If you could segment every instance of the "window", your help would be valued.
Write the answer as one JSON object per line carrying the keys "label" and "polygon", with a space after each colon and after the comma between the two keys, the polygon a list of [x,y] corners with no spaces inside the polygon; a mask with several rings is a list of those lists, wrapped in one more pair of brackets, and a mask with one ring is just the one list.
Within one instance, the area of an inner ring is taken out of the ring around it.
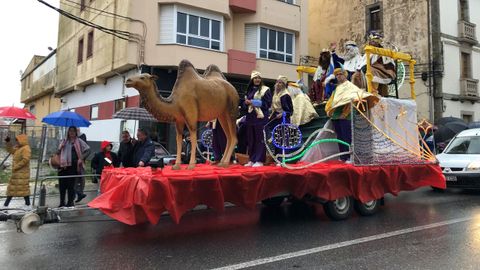
{"label": "window", "polygon": [[87,53],[86,57],[89,58],[93,56],[93,51],[94,33],[92,29],[88,34],[87,39]]}
{"label": "window", "polygon": [[462,118],[466,123],[470,123],[473,122],[473,113],[462,113]]}
{"label": "window", "polygon": [[461,52],[461,78],[472,78],[471,69],[471,58],[470,54],[465,52]]}
{"label": "window", "polygon": [[257,56],[260,58],[275,60],[289,63],[293,63],[294,55],[293,53],[294,49],[294,36],[292,33],[284,32],[266,28],[261,26],[259,35],[260,39],[258,48],[259,48]]}
{"label": "window", "polygon": [[176,39],[176,43],[216,50],[221,50],[222,45],[221,38],[221,21],[208,18],[185,13],[181,12],[177,12]]}
{"label": "window", "polygon": [[469,21],[469,11],[468,0],[460,0],[459,3],[459,19],[463,21]]}
{"label": "window", "polygon": [[36,112],[35,107],[35,105],[30,105],[29,107],[29,111],[33,114],[37,113]]}
{"label": "window", "polygon": [[98,119],[98,112],[99,110],[98,105],[93,105],[91,106],[90,115],[90,119],[92,119],[93,120]]}
{"label": "window", "polygon": [[115,100],[115,102],[114,113],[115,113],[125,108],[126,106],[125,99],[117,99],[119,100]]}
{"label": "window", "polygon": [[295,4],[295,1],[293,0],[278,0],[289,4]]}
{"label": "window", "polygon": [[83,59],[83,53],[84,41],[83,37],[78,41],[78,45],[77,62],[78,64],[82,63]]}
{"label": "window", "polygon": [[378,3],[373,5],[367,6],[366,23],[367,21],[367,32],[374,31],[382,31],[383,29],[383,22],[382,24],[383,15],[381,3]]}

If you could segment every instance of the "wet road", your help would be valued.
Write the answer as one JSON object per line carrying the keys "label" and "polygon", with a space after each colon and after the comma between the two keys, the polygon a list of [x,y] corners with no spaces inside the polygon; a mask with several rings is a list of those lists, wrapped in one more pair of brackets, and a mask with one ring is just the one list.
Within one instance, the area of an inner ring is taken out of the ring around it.
{"label": "wet road", "polygon": [[436,193],[427,188],[412,192],[405,192],[396,197],[388,196],[384,207],[374,217],[361,217],[355,214],[347,221],[333,222],[325,216],[321,207],[311,208],[287,204],[279,209],[270,209],[259,206],[255,212],[235,207],[227,208],[223,215],[211,210],[194,211],[185,215],[178,226],[173,223],[168,216],[163,217],[158,225],[130,226],[107,220],[44,225],[33,235],[17,234],[12,223],[0,223],[0,260],[2,269],[210,269],[222,267],[226,269],[241,269],[247,267],[251,269],[480,269],[480,192],[449,191],[444,193]]}

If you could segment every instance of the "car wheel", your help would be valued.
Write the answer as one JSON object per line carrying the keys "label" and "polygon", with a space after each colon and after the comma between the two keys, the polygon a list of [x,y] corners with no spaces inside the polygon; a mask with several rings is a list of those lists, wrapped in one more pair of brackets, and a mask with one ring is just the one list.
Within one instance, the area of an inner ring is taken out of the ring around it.
{"label": "car wheel", "polygon": [[262,204],[268,207],[278,207],[284,202],[285,198],[286,197],[280,196],[279,197],[275,197],[269,198],[262,200]]}
{"label": "car wheel", "polygon": [[361,202],[357,200],[355,200],[355,204],[354,207],[358,214],[362,215],[363,216],[370,216],[378,212],[380,205],[380,200],[374,200],[364,203]]}
{"label": "car wheel", "polygon": [[353,209],[353,202],[352,198],[347,196],[348,197],[343,197],[335,200],[326,202],[323,206],[326,214],[329,218],[336,221],[341,220],[347,219],[351,214]]}

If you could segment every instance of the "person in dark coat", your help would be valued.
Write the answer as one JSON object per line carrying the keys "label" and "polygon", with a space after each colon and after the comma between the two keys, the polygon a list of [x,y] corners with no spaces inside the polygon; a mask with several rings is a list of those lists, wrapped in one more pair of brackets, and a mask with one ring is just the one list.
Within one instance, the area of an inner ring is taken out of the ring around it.
{"label": "person in dark coat", "polygon": [[[113,146],[110,141],[102,141],[101,146],[101,151],[97,152],[94,156],[91,162],[92,173],[93,171],[95,175],[96,174],[101,175],[104,167],[107,166],[111,166],[118,167],[120,163],[120,161],[116,153],[112,152],[111,151],[111,150]],[[109,161],[105,160],[108,159]]]}
{"label": "person in dark coat", "polygon": [[129,132],[125,130],[122,133],[122,139],[120,143],[118,154],[118,157],[123,167],[135,167],[133,161],[133,154],[134,146],[135,142],[134,141],[131,137]]}
{"label": "person in dark coat", "polygon": [[[277,80],[275,86],[275,91],[272,100],[272,112],[269,118],[269,123],[268,130],[272,131],[277,125],[282,124],[283,120],[283,116],[285,113],[285,122],[290,124],[290,119],[293,113],[293,104],[292,99],[288,91],[287,87],[288,79],[284,76],[280,75]],[[275,147],[275,154],[279,154],[282,150]]]}
{"label": "person in dark coat", "polygon": [[222,159],[224,151],[225,151],[226,147],[226,136],[219,121],[216,120],[208,122],[206,127],[212,129],[212,147],[214,158],[214,162],[217,163]]}
{"label": "person in dark coat", "polygon": [[[77,128],[73,126],[69,126],[67,133],[67,138],[61,142],[58,149],[60,156],[60,168],[58,174],[60,176],[67,176],[82,175],[84,172],[84,160],[90,153],[90,147],[82,140],[78,138],[77,132]],[[59,208],[65,206],[70,207],[74,206],[75,186],[76,178],[59,178],[60,202]],[[65,205],[65,196],[68,192],[68,200]],[[82,200],[85,196],[80,197]]]}
{"label": "person in dark coat", "polygon": [[[77,198],[78,199],[74,202],[80,202],[82,199],[86,197],[86,194],[84,193],[85,181],[85,177],[77,177],[75,181],[75,191]],[[86,143],[88,144],[86,134],[82,133],[80,128],[78,126],[77,129],[78,138],[82,140]]]}
{"label": "person in dark coat", "polygon": [[247,150],[246,131],[245,116],[244,116],[237,120],[237,138],[238,142],[237,144],[236,153],[245,154],[247,154]]}
{"label": "person in dark coat", "polygon": [[151,159],[154,155],[155,151],[155,147],[153,143],[149,137],[147,131],[143,129],[138,129],[137,133],[137,137],[138,141],[136,141],[133,152],[133,161],[134,167],[142,167],[147,166]]}
{"label": "person in dark coat", "polygon": [[263,84],[260,72],[256,71],[252,71],[250,81],[247,88],[247,95],[245,98],[244,104],[247,108],[247,112],[245,120],[247,144],[247,150],[249,157],[249,162],[244,166],[250,166],[257,167],[262,166],[266,158],[266,147],[264,143],[263,129],[268,120],[268,111],[271,105],[272,99],[272,95],[270,89]]}

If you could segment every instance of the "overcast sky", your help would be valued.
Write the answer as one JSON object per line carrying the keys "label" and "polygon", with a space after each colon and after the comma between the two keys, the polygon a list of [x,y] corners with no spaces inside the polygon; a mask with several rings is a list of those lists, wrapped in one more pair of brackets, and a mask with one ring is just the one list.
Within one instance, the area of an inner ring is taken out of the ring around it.
{"label": "overcast sky", "polygon": [[[21,84],[20,83],[20,71],[24,71],[34,55],[40,55],[45,56],[49,54],[48,47],[56,48],[57,44],[58,26],[58,13],[36,0],[14,0],[10,1],[1,1],[0,7],[3,9],[0,16],[0,21],[2,36],[2,40],[0,43],[1,60],[0,71],[1,80],[0,89],[0,106],[22,105],[20,101]],[[44,0],[46,2],[57,7],[60,0]]]}

